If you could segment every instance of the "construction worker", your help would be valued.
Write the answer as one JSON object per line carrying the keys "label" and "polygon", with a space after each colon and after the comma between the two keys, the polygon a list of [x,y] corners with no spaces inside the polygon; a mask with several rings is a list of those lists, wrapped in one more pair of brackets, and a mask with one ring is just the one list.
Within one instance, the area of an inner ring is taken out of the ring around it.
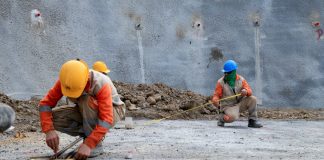
{"label": "construction worker", "polygon": [[[215,90],[213,96],[212,101],[215,106],[220,109],[221,114],[220,115],[218,123],[218,126],[224,127],[224,123],[230,123],[238,119],[240,115],[240,111],[241,112],[248,110],[249,116],[248,127],[259,128],[263,127],[261,124],[257,123],[257,113],[256,109],[257,109],[256,97],[252,96],[252,91],[249,85],[245,79],[241,76],[236,73],[237,67],[236,61],[230,60],[225,62],[222,72],[224,73],[224,76],[220,78],[217,82]],[[230,96],[237,95],[235,94],[240,94],[240,96],[235,97],[227,99],[221,101],[219,100]]]}
{"label": "construction worker", "polygon": [[[125,117],[126,107],[124,102],[122,102],[120,98],[116,88],[108,75],[108,74],[110,71],[110,70],[107,66],[103,61],[96,61],[93,65],[93,70],[100,72],[106,76],[107,76],[108,80],[109,80],[108,83],[109,83],[112,90],[112,95],[113,105],[115,109],[119,114],[119,115],[123,115],[123,117]],[[120,121],[119,119],[118,121]]]}
{"label": "construction worker", "polygon": [[[68,61],[62,65],[59,75],[59,78],[44,98],[40,101],[39,106],[41,124],[42,130],[46,135],[46,144],[56,153],[59,148],[59,137],[55,130],[74,136],[81,136],[85,139],[78,149],[74,159],[85,159],[90,156],[94,156],[102,151],[102,141],[105,135],[113,126],[120,117],[114,110],[112,103],[111,90],[108,78],[102,74],[96,71],[89,70],[87,65],[83,60],[78,59]],[[57,107],[55,107],[62,96],[66,96],[70,101],[76,104]]]}

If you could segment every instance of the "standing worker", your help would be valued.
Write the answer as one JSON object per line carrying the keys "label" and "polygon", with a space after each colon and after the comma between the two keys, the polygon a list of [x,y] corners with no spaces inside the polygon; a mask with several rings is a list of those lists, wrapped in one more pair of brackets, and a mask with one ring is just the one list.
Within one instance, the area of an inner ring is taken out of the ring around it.
{"label": "standing worker", "polygon": [[[81,136],[85,139],[78,149],[74,159],[85,159],[90,156],[93,157],[103,152],[101,140],[102,141],[106,133],[112,128],[116,121],[116,119],[120,119],[119,114],[114,114],[114,109],[112,104],[111,89],[108,78],[100,73],[95,71],[89,71],[87,64],[83,61],[79,59],[68,61],[62,65],[59,75],[59,79],[49,91],[45,97],[40,101],[39,106],[41,124],[42,130],[46,135],[46,143],[56,154],[59,149],[59,137],[55,130],[74,136]],[[54,107],[64,94],[70,101],[75,103],[75,105],[67,105],[58,107]]]}
{"label": "standing worker", "polygon": [[[225,62],[222,72],[224,73],[224,76],[220,78],[217,82],[212,101],[215,106],[220,109],[221,113],[220,118],[219,116],[218,126],[224,127],[224,123],[230,123],[238,119],[240,115],[240,112],[244,112],[244,111],[248,110],[249,114],[248,127],[259,128],[263,127],[261,124],[257,123],[257,113],[256,109],[257,109],[256,97],[252,96],[252,91],[249,85],[245,79],[241,75],[236,74],[237,66],[236,62],[232,60],[229,60]],[[241,94],[240,96],[223,100],[219,100],[227,97],[236,95],[237,94]]]}
{"label": "standing worker", "polygon": [[[107,66],[103,61],[96,61],[93,65],[93,70],[100,72],[105,75],[108,79],[108,83],[109,83],[112,90],[111,95],[112,93],[112,99],[113,105],[115,109],[118,113],[118,114],[123,116],[121,118],[125,118],[126,107],[124,102],[122,102],[116,88],[108,75],[108,74],[110,71],[110,70]],[[118,119],[119,122],[122,119]]]}

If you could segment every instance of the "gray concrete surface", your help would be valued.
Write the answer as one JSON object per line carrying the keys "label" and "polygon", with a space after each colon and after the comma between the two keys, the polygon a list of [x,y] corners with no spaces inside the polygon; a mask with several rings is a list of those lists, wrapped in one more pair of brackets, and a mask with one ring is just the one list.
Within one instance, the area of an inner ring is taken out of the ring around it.
{"label": "gray concrete surface", "polygon": [[[324,48],[324,41],[316,39],[316,28],[312,27],[311,22],[316,21],[324,22],[323,16],[324,0],[262,0],[160,0],[99,0],[65,1],[53,0],[49,1],[33,0],[0,0],[0,91],[15,97],[22,98],[37,94],[44,94],[53,84],[57,78],[60,66],[67,60],[78,57],[86,60],[90,65],[97,60],[102,60],[107,62],[112,71],[110,75],[113,80],[135,83],[146,83],[163,82],[173,87],[192,90],[207,95],[212,95],[217,79],[222,75],[220,71],[224,60],[233,59],[237,61],[239,65],[238,73],[242,74],[248,81],[264,106],[315,107],[323,107],[324,101],[321,94],[324,90],[324,56],[322,52]],[[38,8],[42,13],[45,26],[45,33],[30,26],[30,11]],[[256,28],[252,23],[258,18],[260,26]]]}
{"label": "gray concrete surface", "polygon": [[[306,159],[322,159],[324,150],[324,125],[323,121],[283,121],[261,120],[265,127],[260,129],[255,129],[247,128],[247,121],[240,121],[229,124],[224,128],[218,127],[215,121],[163,121],[160,123],[143,127],[145,120],[137,120],[135,123],[135,129],[131,130],[121,129],[113,129],[106,137],[104,143],[104,154],[95,159],[123,159],[131,155],[133,159],[222,159],[226,160],[231,159]],[[51,154],[50,150],[46,146],[44,139],[44,135],[39,133],[28,133],[26,138],[16,140],[11,143],[5,143],[11,139],[0,135],[0,159],[25,159],[30,156]],[[75,138],[70,137],[61,133],[61,146],[67,145],[68,142],[72,142]]]}

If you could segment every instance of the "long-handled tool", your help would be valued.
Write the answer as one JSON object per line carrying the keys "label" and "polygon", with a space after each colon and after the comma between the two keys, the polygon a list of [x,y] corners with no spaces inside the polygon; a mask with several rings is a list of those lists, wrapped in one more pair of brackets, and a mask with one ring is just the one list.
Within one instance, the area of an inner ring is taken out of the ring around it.
{"label": "long-handled tool", "polygon": [[83,139],[84,138],[80,137],[79,138],[72,142],[72,143],[65,147],[61,150],[52,156],[51,155],[50,159],[54,159],[58,158],[66,151],[70,148],[72,147]]}
{"label": "long-handled tool", "polygon": [[56,159],[60,159],[60,156],[66,151],[82,140],[84,139],[81,137],[80,137],[74,141],[62,149],[58,152],[51,156],[44,156],[30,157],[30,160],[34,160],[45,159],[55,160]]}

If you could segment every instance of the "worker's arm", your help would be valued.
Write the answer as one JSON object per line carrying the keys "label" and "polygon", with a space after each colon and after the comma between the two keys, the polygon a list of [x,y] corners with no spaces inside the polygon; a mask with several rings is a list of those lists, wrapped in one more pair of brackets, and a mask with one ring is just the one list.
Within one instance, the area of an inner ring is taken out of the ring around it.
{"label": "worker's arm", "polygon": [[216,85],[216,88],[215,88],[212,100],[213,104],[217,107],[219,106],[219,99],[222,97],[223,91],[222,87],[219,81],[218,81]]}
{"label": "worker's arm", "polygon": [[112,126],[113,124],[113,109],[111,93],[111,88],[107,82],[98,92],[96,96],[98,104],[98,123],[95,128],[89,136],[85,139],[84,144],[85,144],[92,149],[96,147],[96,146],[105,135]]}
{"label": "worker's arm", "polygon": [[251,96],[252,94],[252,90],[246,80],[244,79],[242,82],[242,90],[245,89],[246,91],[246,96]]}
{"label": "worker's arm", "polygon": [[63,95],[61,91],[61,85],[59,79],[55,84],[53,88],[51,88],[45,97],[40,101],[39,106],[40,118],[42,130],[45,133],[54,129],[52,118],[53,118],[52,113],[52,108],[56,106],[57,102],[60,100]]}

